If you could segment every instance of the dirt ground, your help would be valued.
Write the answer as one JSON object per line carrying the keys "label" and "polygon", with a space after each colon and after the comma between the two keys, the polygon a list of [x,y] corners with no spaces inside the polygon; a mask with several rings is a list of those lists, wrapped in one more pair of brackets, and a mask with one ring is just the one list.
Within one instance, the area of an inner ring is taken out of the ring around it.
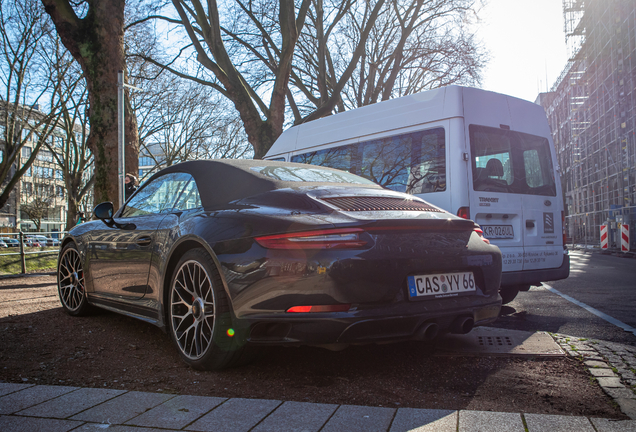
{"label": "dirt ground", "polygon": [[351,347],[339,353],[315,348],[273,348],[253,364],[239,368],[215,372],[200,372],[191,369],[181,362],[168,336],[153,325],[102,310],[90,317],[74,318],[64,313],[57,298],[54,276],[30,276],[15,279],[0,279],[0,382],[82,386],[209,396],[255,398],[375,406],[483,410],[551,414],[562,414],[627,419],[604,393],[578,360],[570,358],[528,358],[437,356],[429,344],[413,343]]}

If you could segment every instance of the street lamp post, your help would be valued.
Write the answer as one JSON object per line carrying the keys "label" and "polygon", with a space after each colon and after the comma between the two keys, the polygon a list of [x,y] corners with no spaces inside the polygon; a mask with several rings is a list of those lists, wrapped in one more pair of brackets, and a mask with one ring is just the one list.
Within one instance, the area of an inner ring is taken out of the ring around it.
{"label": "street lamp post", "polygon": [[125,137],[124,114],[124,89],[125,87],[141,91],[141,89],[124,83],[124,76],[123,71],[119,70],[118,73],[118,99],[117,103],[118,115],[118,194],[119,208],[123,207],[125,200]]}
{"label": "street lamp post", "polygon": [[124,203],[124,195],[125,187],[124,183],[125,169],[125,137],[124,114],[124,80],[123,71],[118,71],[118,102],[117,100],[118,108],[118,208],[122,207]]}

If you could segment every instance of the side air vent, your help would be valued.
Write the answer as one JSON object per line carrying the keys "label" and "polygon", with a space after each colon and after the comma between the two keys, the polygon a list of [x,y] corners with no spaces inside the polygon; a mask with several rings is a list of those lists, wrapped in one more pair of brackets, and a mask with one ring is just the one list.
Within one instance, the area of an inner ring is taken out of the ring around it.
{"label": "side air vent", "polygon": [[418,211],[443,212],[443,211],[420,201],[406,200],[400,198],[380,197],[359,197],[345,197],[323,198],[321,199],[335,206],[344,211]]}

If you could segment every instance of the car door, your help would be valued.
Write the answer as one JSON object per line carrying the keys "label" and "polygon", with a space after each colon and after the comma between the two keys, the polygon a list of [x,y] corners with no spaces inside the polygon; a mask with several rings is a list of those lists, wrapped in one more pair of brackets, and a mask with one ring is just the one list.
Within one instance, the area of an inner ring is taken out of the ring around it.
{"label": "car door", "polygon": [[116,223],[108,227],[105,223],[102,228],[92,231],[87,255],[87,259],[95,295],[124,299],[138,299],[144,296],[148,288],[148,276],[158,229],[161,223],[172,209],[174,203],[190,176],[184,173],[171,173],[156,178],[146,184],[133,195],[114,219]]}
{"label": "car door", "polygon": [[195,218],[203,212],[203,209],[199,192],[196,182],[191,176],[187,175],[189,179],[175,203],[173,208],[162,221],[157,231],[150,271],[148,283],[148,289],[145,300],[161,302],[161,300],[158,296],[162,291],[159,287],[163,285],[162,273],[165,265],[165,261],[173,244],[180,237],[193,231],[193,228],[196,223]]}

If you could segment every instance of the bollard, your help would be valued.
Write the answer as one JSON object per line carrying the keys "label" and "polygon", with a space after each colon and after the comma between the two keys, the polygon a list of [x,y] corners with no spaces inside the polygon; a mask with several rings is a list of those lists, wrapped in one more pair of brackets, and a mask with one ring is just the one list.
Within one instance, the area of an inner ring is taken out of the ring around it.
{"label": "bollard", "polygon": [[22,231],[19,231],[19,240],[20,248],[21,264],[22,274],[25,274],[26,272],[25,254],[24,251],[24,235]]}

